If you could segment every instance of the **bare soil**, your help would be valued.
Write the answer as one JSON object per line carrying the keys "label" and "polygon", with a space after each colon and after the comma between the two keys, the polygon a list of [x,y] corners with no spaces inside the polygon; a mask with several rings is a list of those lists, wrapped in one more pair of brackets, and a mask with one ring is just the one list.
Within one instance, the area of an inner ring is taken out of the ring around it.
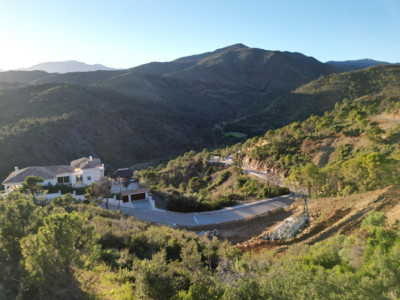
{"label": "bare soil", "polygon": [[220,232],[218,237],[222,239],[226,239],[233,244],[241,243],[246,241],[250,239],[255,236],[262,234],[266,229],[274,226],[293,214],[292,209],[284,209],[280,208],[273,211],[260,215],[254,217],[249,219],[242,220],[219,224],[191,227],[182,227],[188,230],[194,231],[198,233],[202,231],[210,231],[216,229]]}
{"label": "bare soil", "polygon": [[[278,251],[285,251],[289,245],[301,243],[312,244],[325,239],[335,234],[339,233],[347,235],[358,229],[362,221],[369,212],[373,210],[384,212],[387,216],[387,226],[390,227],[394,225],[396,220],[400,219],[400,186],[393,186],[384,189],[348,196],[310,199],[309,203],[310,219],[310,225],[300,234],[293,239],[286,241],[266,241],[261,238],[263,234],[279,224],[277,223],[272,227],[268,228],[258,236],[237,246],[242,252],[255,251],[260,251],[264,249],[275,249]],[[302,203],[294,203],[291,208],[293,216],[300,215],[302,210]]]}

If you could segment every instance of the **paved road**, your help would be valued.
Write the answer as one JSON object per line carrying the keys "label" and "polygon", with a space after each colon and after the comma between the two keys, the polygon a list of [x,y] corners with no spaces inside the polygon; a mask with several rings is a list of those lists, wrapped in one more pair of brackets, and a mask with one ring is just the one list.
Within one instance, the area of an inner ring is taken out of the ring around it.
{"label": "paved road", "polygon": [[[151,222],[173,225],[190,226],[205,225],[223,223],[248,218],[279,208],[287,207],[293,203],[292,198],[288,196],[275,197],[277,198],[263,200],[233,207],[226,208],[216,211],[193,213],[181,213],[158,210],[153,210],[147,200],[140,201],[136,201],[133,208],[120,208],[121,212],[125,214],[134,216],[139,219]],[[116,210],[118,206],[108,206],[112,209]]]}

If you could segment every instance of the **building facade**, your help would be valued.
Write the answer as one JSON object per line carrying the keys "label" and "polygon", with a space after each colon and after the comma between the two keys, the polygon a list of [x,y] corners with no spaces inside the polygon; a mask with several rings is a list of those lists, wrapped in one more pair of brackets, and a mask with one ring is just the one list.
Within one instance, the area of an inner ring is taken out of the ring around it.
{"label": "building facade", "polygon": [[31,176],[37,176],[44,179],[43,185],[50,185],[63,184],[70,185],[74,187],[83,187],[100,180],[100,178],[104,176],[104,164],[102,164],[100,159],[89,156],[88,158],[84,157],[73,161],[68,165],[46,166],[38,166],[28,167],[20,170],[16,166],[14,171],[2,182],[5,188],[5,192],[8,192],[12,189],[21,186],[26,177]]}

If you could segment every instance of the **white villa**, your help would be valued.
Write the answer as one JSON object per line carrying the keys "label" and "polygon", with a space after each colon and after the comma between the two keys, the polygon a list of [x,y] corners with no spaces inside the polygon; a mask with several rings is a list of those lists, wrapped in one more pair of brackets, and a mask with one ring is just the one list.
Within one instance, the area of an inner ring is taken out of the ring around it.
{"label": "white villa", "polygon": [[47,166],[40,167],[38,166],[29,167],[19,170],[18,166],[2,183],[5,188],[5,192],[8,192],[12,189],[20,186],[27,176],[38,176],[44,179],[43,185],[50,185],[63,184],[70,185],[74,187],[83,187],[100,180],[100,178],[104,176],[104,164],[102,164],[100,159],[89,156],[88,158],[84,157],[73,161],[69,165]]}

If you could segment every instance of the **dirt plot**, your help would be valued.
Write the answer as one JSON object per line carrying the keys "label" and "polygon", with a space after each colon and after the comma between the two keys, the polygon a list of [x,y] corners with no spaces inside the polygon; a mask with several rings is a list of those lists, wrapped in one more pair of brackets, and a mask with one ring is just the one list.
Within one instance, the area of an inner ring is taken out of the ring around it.
{"label": "dirt plot", "polygon": [[278,208],[278,209],[254,217],[249,219],[241,220],[219,224],[207,225],[203,226],[187,227],[180,227],[188,230],[197,232],[198,233],[202,231],[211,231],[215,229],[219,230],[219,238],[228,240],[233,244],[241,243],[259,235],[267,229],[273,226],[282,221],[286,218],[292,215],[292,211],[289,209]]}
{"label": "dirt plot", "polygon": [[[373,210],[385,212],[387,219],[387,223],[388,227],[394,226],[396,220],[400,220],[400,186],[394,186],[383,189],[349,196],[339,197],[318,198],[309,200],[310,221],[310,225],[300,234],[293,239],[286,241],[266,241],[262,239],[262,235],[273,228],[269,228],[257,237],[236,246],[243,252],[254,251],[260,251],[264,249],[274,249],[278,251],[284,251],[291,245],[300,243],[311,244],[321,241],[335,234],[339,233],[348,235],[358,228],[367,214]],[[300,215],[302,208],[301,203],[297,202],[291,206],[293,215]]]}
{"label": "dirt plot", "polygon": [[249,219],[213,225],[190,227],[180,227],[188,230],[197,232],[218,230],[219,234],[219,238],[228,240],[243,252],[254,251],[261,251],[265,249],[274,249],[279,252],[284,251],[291,245],[300,243],[311,244],[321,241],[337,233],[350,234],[356,229],[358,229],[362,221],[370,211],[375,210],[384,212],[387,216],[387,223],[389,227],[394,225],[396,220],[400,220],[400,186],[392,186],[384,189],[347,196],[319,198],[311,199],[308,203],[310,215],[310,225],[300,234],[293,239],[286,241],[266,241],[262,239],[263,235],[271,230],[289,217],[301,215],[303,208],[301,201],[293,203],[290,208],[284,209],[280,208],[270,212]]}

